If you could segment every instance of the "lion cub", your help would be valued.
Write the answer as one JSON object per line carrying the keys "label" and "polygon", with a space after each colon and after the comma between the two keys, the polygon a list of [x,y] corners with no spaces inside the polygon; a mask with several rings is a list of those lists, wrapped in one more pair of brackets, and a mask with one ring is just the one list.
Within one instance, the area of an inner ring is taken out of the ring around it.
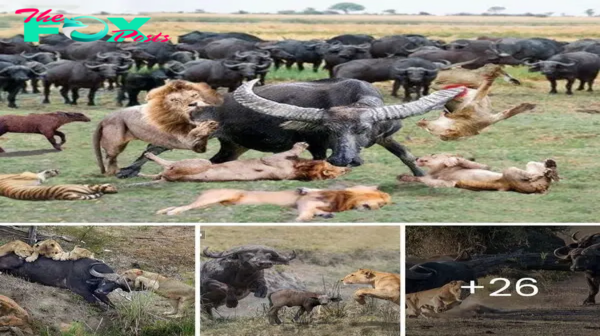
{"label": "lion cub", "polygon": [[421,315],[428,317],[425,313],[433,313],[438,314],[449,310],[459,305],[470,295],[470,290],[461,287],[468,285],[463,281],[452,281],[442,286],[442,287],[415,293],[406,294],[407,313],[409,317],[417,317]]}
{"label": "lion cub", "polygon": [[[494,66],[488,73],[484,75],[484,80],[477,90],[470,89],[465,87],[464,92],[449,102],[445,106],[446,110],[440,115],[438,119],[430,121],[423,119],[416,124],[420,127],[435,135],[439,136],[441,140],[455,140],[462,137],[467,137],[477,135],[485,128],[502,120],[507,119],[521,113],[534,109],[536,105],[527,103],[523,103],[517,106],[499,113],[492,113],[491,99],[487,96],[491,92],[491,87],[495,79],[503,73],[501,66]],[[458,84],[444,87],[444,89],[463,86]]]}
{"label": "lion cub", "polygon": [[19,240],[15,240],[1,246],[0,247],[0,257],[13,253],[20,257],[25,258],[31,256],[34,250],[31,246],[24,242]]}
{"label": "lion cub", "polygon": [[169,317],[174,318],[182,317],[186,309],[195,302],[195,290],[193,287],[183,283],[183,282],[154,273],[137,269],[131,269],[124,272],[122,275],[128,283],[135,290],[150,290],[163,297],[168,299],[174,310],[163,313]]}

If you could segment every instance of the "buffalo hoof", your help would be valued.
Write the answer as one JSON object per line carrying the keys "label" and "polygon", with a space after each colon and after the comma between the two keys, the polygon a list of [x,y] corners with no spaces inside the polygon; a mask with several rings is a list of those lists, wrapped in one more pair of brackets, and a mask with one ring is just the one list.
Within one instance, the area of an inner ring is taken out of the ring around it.
{"label": "buffalo hoof", "polygon": [[50,101],[46,99],[45,98],[42,102],[42,104],[50,104]]}
{"label": "buffalo hoof", "polygon": [[11,108],[16,108],[14,109],[18,108],[16,104],[9,104],[8,107]]}
{"label": "buffalo hoof", "polygon": [[95,103],[93,102],[88,102],[87,105],[90,106],[95,106]]}
{"label": "buffalo hoof", "polygon": [[549,94],[557,94],[557,91],[550,91]]}
{"label": "buffalo hoof", "polygon": [[573,92],[566,92],[567,95],[573,95]]}
{"label": "buffalo hoof", "polygon": [[122,168],[116,175],[116,177],[122,179],[136,177],[140,173],[140,169],[138,168]]}
{"label": "buffalo hoof", "polygon": [[227,301],[226,303],[226,307],[230,308],[234,308],[238,306],[238,301]]}

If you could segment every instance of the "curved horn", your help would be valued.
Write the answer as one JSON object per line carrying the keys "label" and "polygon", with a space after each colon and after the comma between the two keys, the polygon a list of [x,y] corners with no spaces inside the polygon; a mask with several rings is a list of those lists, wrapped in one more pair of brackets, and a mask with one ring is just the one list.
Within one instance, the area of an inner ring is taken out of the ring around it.
{"label": "curved horn", "polygon": [[468,47],[469,45],[469,43],[461,43],[457,42],[453,42],[449,44],[455,45],[461,47]]}
{"label": "curved horn", "polygon": [[[184,68],[182,64],[181,66],[183,69],[182,71],[178,71],[172,68],[177,64],[169,62],[165,64],[165,68],[170,71],[178,75],[182,75],[185,71],[185,66]],[[182,63],[178,62],[176,62],[180,64]]]}
{"label": "curved horn", "polygon": [[[46,66],[38,62],[34,62],[37,64],[28,64],[28,68],[35,74],[38,76],[40,76],[44,75],[47,71],[48,70]],[[42,72],[38,72],[33,68],[35,67],[41,67],[45,70]],[[32,62],[27,62],[30,63],[34,63]]]}
{"label": "curved horn", "polygon": [[276,262],[281,262],[286,264],[297,257],[296,252],[293,250],[289,257],[285,257],[280,255],[277,251],[272,250],[271,253],[275,254],[276,258],[276,260],[272,260]]}
{"label": "curved horn", "polygon": [[433,110],[440,109],[447,103],[463,92],[467,88],[463,87],[459,87],[446,90],[437,91],[416,101],[404,104],[387,106],[370,109],[361,115],[361,118],[375,122],[390,120],[402,119],[413,116],[421,115]]}
{"label": "curved horn", "polygon": [[556,61],[555,63],[566,67],[570,67],[575,65],[576,63],[577,62],[565,63]]}
{"label": "curved horn", "polygon": [[96,265],[100,263],[95,263],[90,266],[89,272],[92,276],[106,279],[110,281],[118,282],[118,280],[122,277],[116,273],[101,273],[97,272],[94,268],[94,265]]}
{"label": "curved horn", "polygon": [[271,62],[268,62],[263,64],[257,65],[256,64],[256,69],[261,70],[267,69],[271,66]]}
{"label": "curved horn", "polygon": [[130,69],[132,65],[130,64],[126,65],[124,65],[116,67],[120,70],[126,70]]}
{"label": "curved horn", "polygon": [[224,66],[228,68],[228,69],[232,69],[236,67],[241,64],[243,63],[233,63],[225,61],[225,62],[222,63],[223,65]]}
{"label": "curved horn", "polygon": [[124,51],[124,58],[131,59],[132,57],[132,53],[128,51]]}
{"label": "curved horn", "polygon": [[247,56],[249,54],[246,52],[236,51],[234,55],[235,57],[242,58]]}
{"label": "curved horn", "polygon": [[96,57],[100,59],[104,59],[108,58],[108,56],[104,56],[104,53],[100,52],[99,51],[96,55]]}
{"label": "curved horn", "polygon": [[10,66],[5,68],[1,70],[0,69],[0,74],[4,73],[4,72],[9,70],[15,67],[16,66]]}
{"label": "curved horn", "polygon": [[581,231],[578,231],[574,232],[571,236],[572,241],[575,243],[579,243],[579,240],[576,238],[577,234]]}
{"label": "curved horn", "polygon": [[356,48],[361,49],[367,50],[371,48],[371,45],[366,43],[364,44],[363,44],[356,46]]}
{"label": "curved horn", "polygon": [[570,252],[569,254],[570,248],[569,246],[564,246],[554,250],[554,255],[558,258],[564,260],[569,260],[571,257]]}
{"label": "curved horn", "polygon": [[233,95],[235,100],[242,105],[259,113],[290,120],[313,122],[317,122],[326,118],[326,111],[322,109],[298,107],[298,106],[275,102],[261,97],[255,94],[252,89],[259,79],[255,79],[245,83],[236,90]]}
{"label": "curved horn", "polygon": [[228,253],[225,253],[225,251],[219,253],[211,252],[208,251],[209,247],[207,247],[203,250],[203,254],[205,257],[212,258],[223,258],[237,253],[241,251],[236,251]]}
{"label": "curved horn", "polygon": [[42,53],[40,52],[36,53],[32,55],[27,56],[24,50],[20,55],[28,59],[31,59],[35,57],[40,54]]}
{"label": "curved horn", "polygon": [[260,56],[264,57],[268,57],[272,54],[267,50],[264,51],[259,53]]}
{"label": "curved horn", "polygon": [[200,56],[198,52],[199,51],[194,50],[193,53],[193,59],[197,60],[198,58],[199,60]]}
{"label": "curved horn", "polygon": [[417,51],[421,48],[421,46],[417,46],[416,48],[410,49],[405,47],[401,47],[408,53],[413,53]]}
{"label": "curved horn", "polygon": [[92,65],[85,63],[87,64],[84,64],[87,68],[92,69],[98,68],[104,66],[102,65]]}
{"label": "curved horn", "polygon": [[530,60],[526,60],[522,63],[525,65],[530,67],[535,66],[536,66],[542,63],[542,61],[534,62],[528,61]]}
{"label": "curved horn", "polygon": [[54,51],[54,53],[56,60],[60,60],[61,55],[58,51]]}

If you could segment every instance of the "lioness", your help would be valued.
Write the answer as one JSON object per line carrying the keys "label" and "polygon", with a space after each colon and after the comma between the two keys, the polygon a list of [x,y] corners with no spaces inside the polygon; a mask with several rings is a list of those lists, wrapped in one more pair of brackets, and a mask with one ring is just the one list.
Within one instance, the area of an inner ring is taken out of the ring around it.
{"label": "lioness", "polygon": [[358,289],[354,294],[355,301],[362,305],[366,304],[365,296],[369,296],[380,299],[390,301],[396,304],[400,305],[400,278],[399,274],[380,272],[369,269],[359,269],[359,270],[344,277],[341,281],[345,284],[370,284],[373,288]]}
{"label": "lioness", "polygon": [[425,313],[436,313],[436,314],[447,311],[459,305],[470,295],[470,290],[461,287],[468,285],[463,281],[452,281],[439,288],[408,294],[406,296],[407,313],[409,317],[417,317],[421,315],[428,317]]}
{"label": "lioness", "polygon": [[258,159],[240,160],[231,161],[213,165],[209,160],[201,159],[191,159],[173,162],[165,160],[150,153],[145,154],[147,158],[159,164],[164,168],[163,172],[157,175],[146,175],[140,174],[140,176],[167,181],[209,182],[224,181],[286,180],[322,180],[336,178],[350,171],[350,168],[334,166],[323,160],[311,160],[299,158],[300,154],[308,148],[308,144],[303,142],[294,144],[293,149]]}
{"label": "lioness", "polygon": [[[171,149],[189,149],[199,153],[205,152],[208,138],[216,129],[218,125],[216,121],[194,122],[190,119],[190,110],[197,107],[213,106],[222,104],[222,98],[219,94],[204,83],[193,83],[180,80],[176,80],[150,91],[146,98],[148,103],[143,105],[131,107],[114,112],[103,119],[98,125],[93,138],[93,144],[97,160],[101,173],[114,176],[118,170],[117,157],[126,147],[129,142],[136,139]],[[104,149],[107,161],[106,169],[103,161],[101,149]]]}
{"label": "lioness", "polygon": [[[456,97],[445,105],[446,110],[435,120],[420,120],[417,125],[431,133],[438,136],[443,140],[454,140],[459,138],[477,135],[480,131],[489,126],[500,121],[535,108],[535,104],[524,103],[512,108],[499,113],[493,114],[490,100],[488,96],[494,80],[504,72],[500,66],[495,66],[485,75],[485,79],[476,91],[465,87],[464,92]],[[461,84],[445,86],[444,89],[463,86]]]}
{"label": "lioness", "polygon": [[157,214],[175,215],[193,209],[206,207],[216,204],[226,205],[247,204],[270,204],[298,208],[299,215],[295,220],[302,221],[310,220],[317,216],[332,218],[334,212],[340,212],[355,209],[366,209],[375,210],[392,202],[389,194],[379,191],[376,186],[356,186],[340,190],[331,190],[300,188],[293,191],[248,191],[232,189],[216,189],[204,191],[192,204],[184,206],[166,208],[158,211]]}
{"label": "lioness", "polygon": [[501,173],[491,171],[488,166],[465,159],[458,155],[448,154],[435,154],[428,156],[421,157],[416,160],[417,165],[428,168],[427,175],[419,177],[404,174],[398,176],[398,180],[404,182],[421,182],[432,187],[455,187],[478,191],[483,190],[512,191],[523,193],[544,193],[549,189],[551,182],[560,180],[557,170],[557,166],[554,160],[549,159],[544,162],[529,162],[524,170],[513,167],[506,169]]}
{"label": "lioness", "polygon": [[195,302],[195,288],[172,278],[168,278],[159,274],[137,269],[131,269],[124,272],[122,276],[134,290],[150,290],[163,297],[168,299],[174,310],[163,313],[169,317],[174,318],[182,317],[186,309]]}
{"label": "lioness", "polygon": [[0,257],[13,253],[20,257],[25,258],[31,256],[34,250],[30,245],[24,242],[19,240],[15,240],[0,246]]}

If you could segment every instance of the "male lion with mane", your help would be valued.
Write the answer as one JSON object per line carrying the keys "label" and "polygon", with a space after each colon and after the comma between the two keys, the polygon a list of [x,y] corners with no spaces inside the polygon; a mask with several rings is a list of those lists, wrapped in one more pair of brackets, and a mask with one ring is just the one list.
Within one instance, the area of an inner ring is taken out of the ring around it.
{"label": "male lion with mane", "polygon": [[[216,129],[218,125],[216,121],[193,122],[190,118],[190,110],[197,107],[216,106],[222,104],[223,100],[219,94],[204,83],[195,83],[179,80],[175,80],[152,90],[147,95],[147,104],[131,107],[114,112],[103,119],[98,125],[93,138],[93,144],[98,165],[102,174],[115,175],[118,169],[117,162],[117,157],[126,147],[131,140],[141,140],[151,144],[172,149],[188,149],[200,153],[205,152],[208,138]],[[103,161],[101,148],[105,152],[107,163],[106,168]]]}

